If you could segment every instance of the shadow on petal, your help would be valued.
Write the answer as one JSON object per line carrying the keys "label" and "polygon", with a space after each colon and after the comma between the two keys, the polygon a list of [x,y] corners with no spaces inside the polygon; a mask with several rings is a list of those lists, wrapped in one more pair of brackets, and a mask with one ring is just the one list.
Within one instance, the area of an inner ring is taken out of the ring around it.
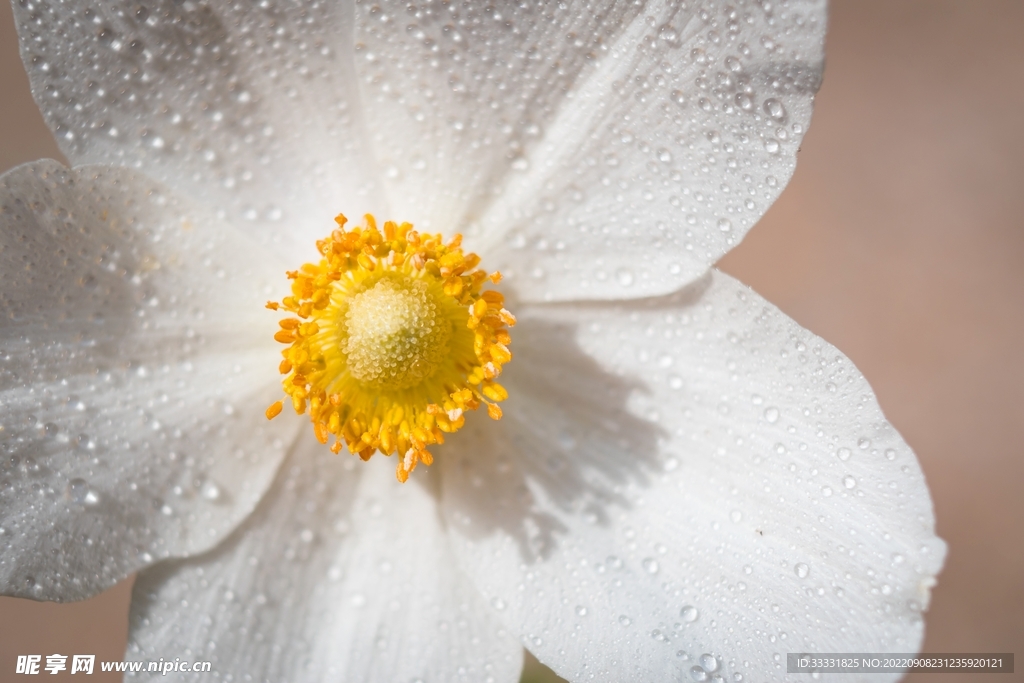
{"label": "shadow on petal", "polygon": [[[627,509],[637,504],[636,491],[644,489],[671,464],[658,447],[670,434],[654,420],[638,416],[632,398],[653,393],[641,380],[611,373],[581,349],[576,339],[586,334],[608,334],[558,320],[558,308],[607,308],[609,303],[579,302],[538,307],[542,315],[523,314],[514,330],[514,359],[502,377],[511,397],[504,405],[504,416],[500,422],[473,420],[451,440],[452,448],[440,458],[445,506],[450,522],[471,538],[484,538],[499,529],[515,541],[524,563],[547,559],[568,530],[549,510],[556,509],[579,516],[595,525],[609,526],[616,508]],[[678,308],[696,303],[709,285],[711,278],[703,278],[678,293],[627,304],[647,308]]]}

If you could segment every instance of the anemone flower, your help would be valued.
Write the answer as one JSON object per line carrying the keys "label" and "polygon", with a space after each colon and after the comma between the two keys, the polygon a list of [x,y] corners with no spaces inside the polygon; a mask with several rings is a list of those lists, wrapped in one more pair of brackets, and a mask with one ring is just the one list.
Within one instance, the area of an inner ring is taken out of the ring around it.
{"label": "anemone flower", "polygon": [[142,1],[138,4],[19,0],[14,7],[33,92],[73,169],[48,160],[21,166],[0,178],[0,402],[3,406],[0,581],[4,594],[56,601],[87,599],[136,571],[128,659],[206,660],[224,681],[517,681],[525,648],[569,680],[783,680],[788,652],[915,651],[944,546],[934,535],[930,497],[913,453],[884,418],[868,385],[846,357],[712,265],[757,221],[790,177],[823,67],[823,2],[353,3]]}

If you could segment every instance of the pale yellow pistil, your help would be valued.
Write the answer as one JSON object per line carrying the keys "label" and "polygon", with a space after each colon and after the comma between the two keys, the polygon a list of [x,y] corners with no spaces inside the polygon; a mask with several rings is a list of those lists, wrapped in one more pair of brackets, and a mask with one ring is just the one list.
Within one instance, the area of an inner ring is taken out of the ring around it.
{"label": "pale yellow pistil", "polygon": [[[463,253],[459,234],[446,245],[439,235],[421,235],[408,224],[386,223],[380,232],[373,217],[367,214],[365,227],[344,231],[345,216],[338,216],[339,229],[317,244],[322,260],[287,274],[292,280],[292,296],[267,306],[294,314],[281,320],[275,339],[289,346],[282,353],[283,388],[298,414],[309,412],[316,437],[325,445],[333,434],[332,452],[339,453],[343,444],[366,461],[376,452],[400,455],[396,477],[403,482],[419,462],[429,465],[433,459],[426,446],[443,443],[443,433],[457,431],[465,422],[464,413],[486,405],[490,418],[501,419],[499,403],[508,393],[495,379],[510,359],[508,327],[516,322],[498,291],[481,289],[488,280],[497,284],[501,275],[477,270],[478,256]],[[282,412],[282,401],[266,410],[270,420]]]}
{"label": "pale yellow pistil", "polygon": [[406,389],[421,383],[438,369],[449,349],[448,344],[452,334],[452,322],[445,318],[422,280],[404,280],[391,276],[381,279],[369,289],[355,295],[349,303],[345,317],[343,351],[347,355],[351,375],[367,387],[382,389]]}

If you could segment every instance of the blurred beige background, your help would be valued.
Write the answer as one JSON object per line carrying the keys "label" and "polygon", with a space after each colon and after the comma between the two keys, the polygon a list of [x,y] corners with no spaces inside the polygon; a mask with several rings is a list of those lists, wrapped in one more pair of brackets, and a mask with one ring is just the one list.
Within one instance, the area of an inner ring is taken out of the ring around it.
{"label": "blurred beige background", "polygon": [[[1024,452],[1021,435],[1024,424],[1024,3],[1018,1],[838,0],[833,6],[827,51],[829,65],[793,182],[744,243],[721,262],[722,268],[744,280],[802,324],[847,352],[870,380],[888,417],[916,450],[932,489],[940,534],[949,542],[949,554],[927,617],[926,652],[1024,652]],[[128,582],[90,601],[66,606],[0,598],[0,681],[14,680],[15,656],[20,653],[96,653],[98,659],[120,659],[125,645]],[[0,171],[40,157],[61,158],[30,97],[17,52],[10,7],[0,0]],[[915,683],[960,679],[949,673],[909,677]]]}

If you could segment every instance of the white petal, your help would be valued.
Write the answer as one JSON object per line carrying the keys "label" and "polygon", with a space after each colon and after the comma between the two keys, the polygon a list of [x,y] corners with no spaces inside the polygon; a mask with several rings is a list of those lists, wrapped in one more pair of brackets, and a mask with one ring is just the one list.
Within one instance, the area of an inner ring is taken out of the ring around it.
{"label": "white petal", "polygon": [[581,3],[444,6],[365,3],[356,6],[357,60],[374,144],[395,217],[437,230],[467,232],[467,245],[485,256],[487,268],[500,268],[526,299],[631,298],[672,291],[700,275],[738,241],[776,198],[794,170],[796,150],[808,123],[823,64],[824,0],[787,3],[719,2]]}
{"label": "white petal", "polygon": [[157,185],[126,170],[88,167],[72,171],[51,160],[21,166],[0,178],[0,496],[0,585],[5,594],[52,600],[80,599],[96,593],[157,558],[204,551],[225,536],[253,507],[269,485],[295,425],[268,425],[263,412],[278,394],[273,314],[262,309],[266,276],[278,273],[269,257],[208,215],[195,211]]}
{"label": "white petal", "polygon": [[620,304],[537,306],[522,311],[513,346],[517,351],[504,382],[511,393],[498,430],[491,424],[452,450],[462,457],[438,457],[443,473],[444,507],[460,562],[488,599],[507,602],[506,622],[523,636],[539,659],[570,680],[691,680],[691,667],[696,680],[715,675],[761,681],[785,680],[786,652],[913,652],[921,645],[922,614],[946,547],[934,534],[931,501],[914,454],[885,420],[865,379],[838,350],[795,324],[745,286],[717,272],[673,297]]}
{"label": "white petal", "polygon": [[379,456],[365,465],[351,455],[334,456],[310,437],[286,463],[274,487],[252,518],[226,543],[207,556],[159,565],[138,575],[132,607],[129,655],[132,660],[172,659],[186,652],[194,659],[213,662],[213,670],[242,680],[400,682],[490,681],[515,683],[522,665],[522,647],[508,635],[476,591],[455,566],[433,496],[423,485],[428,479],[419,475],[403,486],[395,481],[393,460]]}
{"label": "white petal", "polygon": [[181,193],[226,211],[230,221],[246,224],[263,239],[284,240],[283,248],[312,253],[314,240],[334,228],[333,218],[340,210],[355,216],[370,207],[374,172],[368,172],[368,157],[361,152],[360,109],[353,97],[351,3],[166,3],[116,4],[40,1],[14,4],[23,57],[35,97],[60,146],[72,164],[107,163],[137,167]]}

